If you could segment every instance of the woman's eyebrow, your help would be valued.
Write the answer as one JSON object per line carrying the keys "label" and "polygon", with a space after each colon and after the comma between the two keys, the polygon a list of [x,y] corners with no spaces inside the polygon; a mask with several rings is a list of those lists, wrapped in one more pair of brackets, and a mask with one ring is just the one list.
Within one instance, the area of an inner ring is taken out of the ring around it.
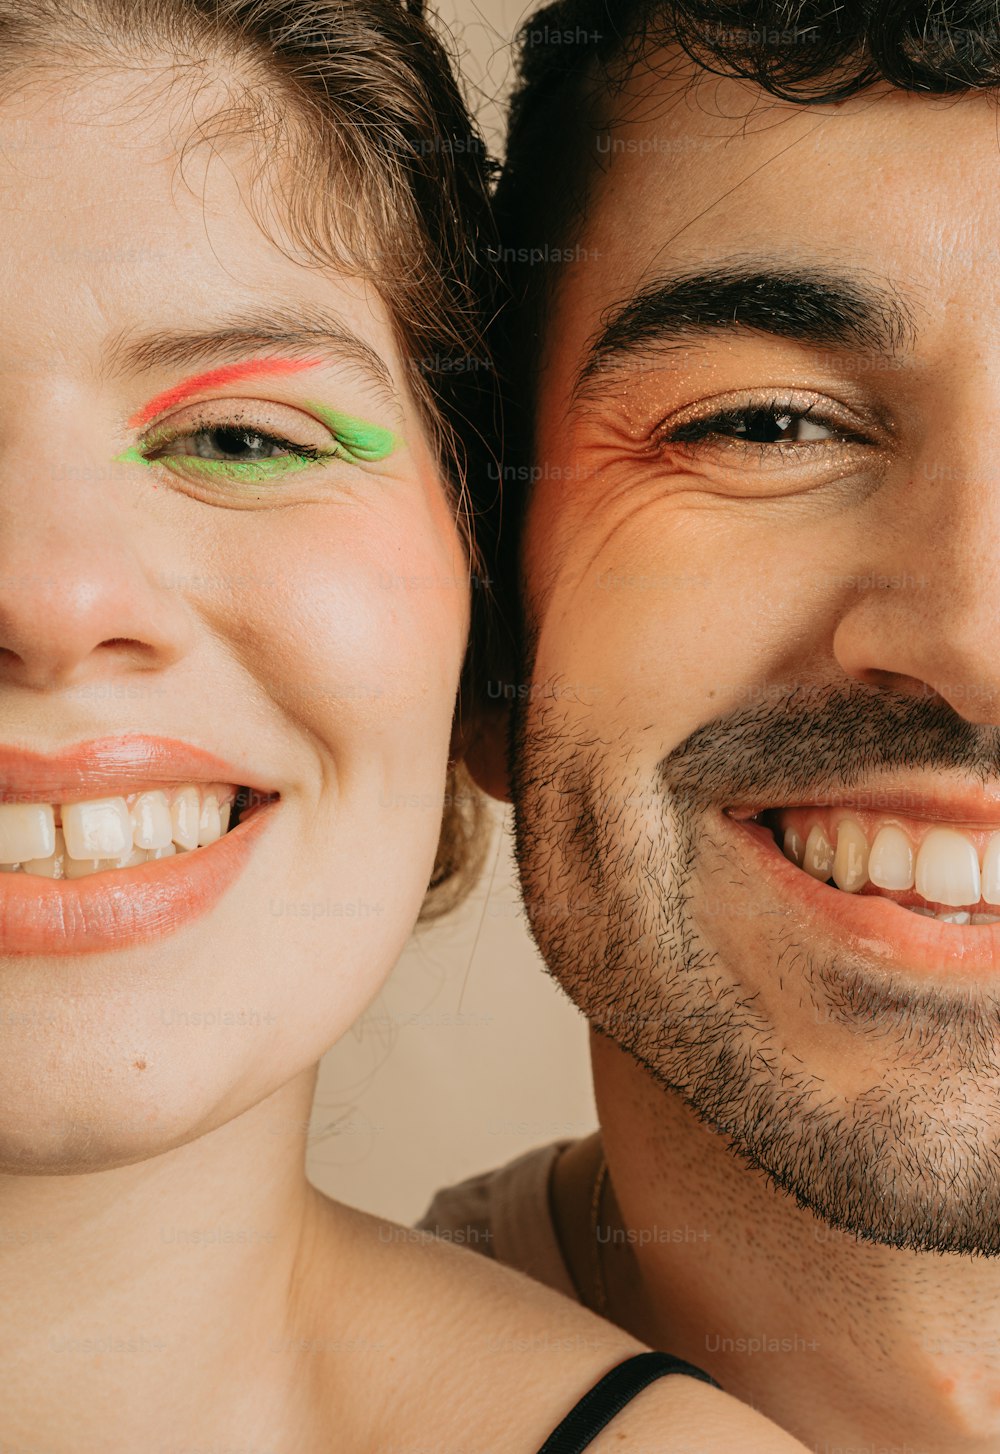
{"label": "woman's eyebrow", "polygon": [[139,428],[163,409],[172,407],[197,392],[247,378],[261,376],[265,377],[297,372],[321,366],[328,360],[322,358],[296,360],[269,357],[250,359],[190,376],[150,400],[127,421],[129,428]]}
{"label": "woman's eyebrow", "polygon": [[[394,405],[399,403],[389,369],[376,352],[335,317],[314,309],[276,307],[247,316],[222,320],[210,327],[195,329],[157,328],[138,333],[133,329],[122,329],[106,343],[102,371],[104,377],[128,376],[158,368],[181,368],[202,362],[214,361],[216,368],[186,378],[144,406],[129,422],[133,428],[167,405],[202,387],[209,387],[241,377],[296,371],[339,359],[363,373]],[[246,355],[264,350],[280,350],[281,357],[250,358]]]}

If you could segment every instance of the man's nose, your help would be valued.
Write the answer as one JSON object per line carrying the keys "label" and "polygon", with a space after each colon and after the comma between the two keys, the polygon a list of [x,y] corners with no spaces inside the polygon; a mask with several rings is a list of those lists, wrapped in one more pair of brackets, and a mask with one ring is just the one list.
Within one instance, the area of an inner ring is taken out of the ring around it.
{"label": "man's nose", "polygon": [[855,678],[902,693],[941,696],[965,721],[1000,725],[1000,449],[988,424],[1000,405],[1000,389],[992,388],[990,399],[967,397],[961,410],[952,410],[948,432],[928,428],[926,439],[906,462],[898,461],[869,503],[859,564],[865,589],[839,621],[833,648],[842,667]]}
{"label": "man's nose", "polygon": [[179,563],[149,505],[151,486],[140,467],[111,461],[110,439],[105,455],[98,446],[67,454],[37,426],[29,449],[28,430],[19,428],[16,442],[0,429],[0,690],[21,687],[42,691],[81,686],[167,666],[187,649],[191,628],[183,591],[172,588]]}

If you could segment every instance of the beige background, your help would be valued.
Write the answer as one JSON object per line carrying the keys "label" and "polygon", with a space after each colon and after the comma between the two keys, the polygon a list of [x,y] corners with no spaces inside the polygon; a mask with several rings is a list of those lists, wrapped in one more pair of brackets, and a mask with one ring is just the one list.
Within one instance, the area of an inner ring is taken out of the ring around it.
{"label": "beige background", "polygon": [[[407,1223],[417,1219],[437,1187],[507,1160],[528,1148],[556,1138],[585,1135],[596,1123],[590,1086],[585,1022],[547,974],[528,935],[518,895],[505,814],[499,811],[494,843],[481,888],[463,908],[441,924],[418,931],[375,1006],[323,1060],[312,1123],[308,1174],[323,1191],[344,1201]],[[439,12],[449,25],[473,101],[493,149],[500,146],[503,93],[509,79],[508,43],[521,17],[531,11],[518,0],[440,0]]]}
{"label": "beige background", "polygon": [[498,153],[502,145],[504,97],[510,82],[510,45],[520,23],[541,6],[542,0],[527,3],[523,0],[427,0],[428,7],[439,17],[439,28],[454,40],[452,51],[457,56],[470,105],[479,118],[491,148]]}

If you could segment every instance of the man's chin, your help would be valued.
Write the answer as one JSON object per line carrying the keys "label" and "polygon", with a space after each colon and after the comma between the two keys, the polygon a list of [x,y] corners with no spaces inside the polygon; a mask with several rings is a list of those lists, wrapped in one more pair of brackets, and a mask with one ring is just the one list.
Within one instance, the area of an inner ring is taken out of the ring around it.
{"label": "man's chin", "polygon": [[[612,832],[598,823],[600,854],[590,851],[583,833],[540,836],[531,801],[520,804],[519,858],[531,928],[550,970],[590,1023],[729,1140],[732,1152],[832,1230],[867,1242],[919,1252],[1000,1255],[1000,1071],[1000,1011],[991,994],[891,977],[860,955],[798,944],[772,915],[721,918],[701,920],[699,885],[714,878],[702,867],[712,859],[711,844],[680,832],[621,840],[609,854]],[[738,873],[733,889],[747,889]]]}
{"label": "man's chin", "polygon": [[[895,972],[866,937],[839,933],[836,913],[821,914],[791,876],[808,877],[762,841],[744,852],[749,835],[702,793],[681,790],[699,777],[689,750],[683,783],[668,783],[619,745],[613,753],[601,730],[565,720],[561,703],[529,703],[515,722],[514,787],[516,852],[532,932],[551,973],[593,1026],[729,1140],[732,1152],[828,1227],[869,1242],[916,1251],[996,1255],[1000,1249],[1000,1000],[988,977]],[[931,922],[884,903],[881,909],[917,926]],[[850,896],[815,882],[813,893],[847,901]],[[749,727],[743,754],[765,750]],[[717,762],[719,746],[710,732],[704,752]],[[762,867],[765,849],[777,862]],[[954,926],[934,924],[942,936]]]}
{"label": "man's chin", "polygon": [[[978,1124],[965,1106],[964,1124],[947,1121],[948,1107],[916,1098],[904,1105],[896,1095],[887,1114],[836,1116],[827,1105],[782,1109],[779,1121],[767,1116],[757,1125],[735,1124],[728,1130],[731,1150],[831,1230],[868,1243],[912,1251],[985,1256],[1000,1256],[1000,1224],[996,1214],[1000,1198],[1000,1149],[994,1136],[984,1140],[985,1116]],[[928,1135],[926,1127],[941,1126],[937,1135]]]}
{"label": "man's chin", "polygon": [[[825,1068],[818,1074],[797,1051],[795,1034],[761,1026],[752,995],[742,1000],[734,989],[713,998],[697,993],[698,975],[685,981],[682,1009],[673,997],[635,999],[605,1013],[580,1005],[598,1027],[663,1089],[681,1098],[704,1124],[724,1138],[733,1157],[763,1174],[767,1182],[834,1232],[873,1244],[915,1251],[990,1256],[1000,1255],[1000,1064],[997,1008],[990,1000],[932,989],[921,991],[887,982],[863,966],[848,963],[814,965],[813,990],[829,1008],[830,1034],[844,1053],[825,1056]],[[867,1035],[856,1030],[866,1011],[870,1016]]]}

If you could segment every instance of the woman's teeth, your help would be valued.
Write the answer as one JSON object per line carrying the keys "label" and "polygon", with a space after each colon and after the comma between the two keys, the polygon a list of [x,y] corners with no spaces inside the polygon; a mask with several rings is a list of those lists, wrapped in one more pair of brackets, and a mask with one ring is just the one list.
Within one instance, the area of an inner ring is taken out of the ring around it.
{"label": "woman's teeth", "polygon": [[980,911],[979,904],[1000,906],[1000,831],[961,829],[908,820],[908,832],[899,823],[873,813],[848,813],[836,809],[797,808],[776,810],[760,815],[773,832],[786,857],[812,876],[849,893],[887,891],[884,896],[905,895],[908,901],[900,904],[911,911],[956,924],[980,924],[1000,921],[1000,914]]}
{"label": "woman's teeth", "polygon": [[0,803],[0,872],[20,872],[53,878],[73,879],[110,869],[121,869],[209,845],[228,832],[231,809],[239,789],[229,784],[193,784],[71,803]]}

